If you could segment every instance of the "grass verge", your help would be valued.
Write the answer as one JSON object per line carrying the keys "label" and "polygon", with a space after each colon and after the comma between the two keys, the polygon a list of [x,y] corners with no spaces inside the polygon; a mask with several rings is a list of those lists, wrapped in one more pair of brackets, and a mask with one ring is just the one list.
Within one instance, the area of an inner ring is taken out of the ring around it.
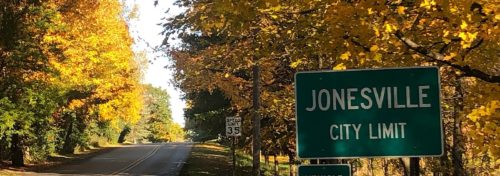
{"label": "grass verge", "polygon": [[216,176],[221,175],[231,175],[231,165],[229,155],[229,151],[226,147],[213,143],[206,143],[202,144],[195,144],[192,149],[189,157],[183,167],[181,171],[180,175],[192,176],[205,175],[212,175]]}
{"label": "grass verge", "polygon": [[[276,175],[283,176],[288,176],[290,171],[289,169],[290,169],[287,157],[282,156],[278,156],[276,160],[278,161],[278,165],[275,166],[274,161],[274,157],[270,157],[269,159],[269,163],[265,164],[264,158],[261,154],[261,159],[260,163],[261,167],[261,175],[268,176],[272,176]],[[251,154],[247,154],[242,152],[237,152],[236,161],[239,172],[243,175],[251,175],[252,167],[252,162],[253,162]],[[275,169],[274,167],[276,167],[276,171]]]}
{"label": "grass verge", "polygon": [[[205,143],[201,144],[195,144],[192,149],[191,154],[182,168],[180,175],[191,176],[232,176],[232,162],[230,150],[228,147],[213,143]],[[237,152],[237,156],[236,163],[237,163],[236,172],[236,176],[244,176],[251,175],[252,167],[252,157],[248,154]],[[264,162],[263,157],[261,157],[261,174],[267,176],[274,175],[274,161],[271,156],[268,166]],[[289,167],[287,162],[286,164],[284,157],[278,157],[277,161],[281,162],[278,166],[278,175],[289,175]]]}

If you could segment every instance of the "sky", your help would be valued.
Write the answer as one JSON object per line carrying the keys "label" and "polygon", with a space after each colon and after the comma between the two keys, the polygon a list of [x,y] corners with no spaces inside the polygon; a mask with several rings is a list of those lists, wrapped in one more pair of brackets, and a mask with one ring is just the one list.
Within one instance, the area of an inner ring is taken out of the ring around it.
{"label": "sky", "polygon": [[[150,47],[154,47],[160,45],[164,37],[159,34],[162,30],[162,27],[156,24],[163,22],[160,18],[171,16],[180,13],[180,9],[173,5],[174,0],[160,0],[158,5],[154,7],[154,0],[128,0],[126,1],[128,8],[134,7],[134,3],[138,8],[138,18],[133,20],[129,24],[129,28],[131,33],[135,40],[134,49],[136,51],[147,51],[147,58],[152,62],[148,65],[143,78],[143,83],[147,84],[151,84],[156,87],[160,87],[168,92],[170,96],[170,105],[174,122],[178,123],[184,126],[184,114],[183,110],[185,107],[185,102],[181,99],[182,93],[180,90],[174,88],[174,86],[170,83],[173,77],[171,70],[163,68],[170,63],[170,59],[165,57],[154,57],[160,55],[157,53],[153,53],[152,49],[147,47],[146,42],[149,43]],[[164,13],[169,9],[169,13]],[[143,40],[138,40],[140,36]]]}

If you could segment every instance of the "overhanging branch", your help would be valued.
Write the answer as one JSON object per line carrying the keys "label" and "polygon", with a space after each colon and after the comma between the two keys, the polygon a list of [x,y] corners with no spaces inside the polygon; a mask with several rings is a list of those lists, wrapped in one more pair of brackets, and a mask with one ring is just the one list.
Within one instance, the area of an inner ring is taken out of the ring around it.
{"label": "overhanging branch", "polygon": [[464,66],[453,63],[449,61],[444,60],[444,55],[440,53],[431,51],[431,50],[424,47],[416,43],[410,39],[405,37],[402,32],[400,30],[396,31],[395,36],[400,40],[408,47],[412,50],[416,51],[416,52],[425,56],[430,60],[428,61],[436,62],[445,65],[451,66],[451,67],[461,71],[464,74],[461,76],[468,76],[475,77],[487,82],[494,83],[500,83],[500,76],[495,75],[491,75],[480,70],[472,68],[466,65]]}

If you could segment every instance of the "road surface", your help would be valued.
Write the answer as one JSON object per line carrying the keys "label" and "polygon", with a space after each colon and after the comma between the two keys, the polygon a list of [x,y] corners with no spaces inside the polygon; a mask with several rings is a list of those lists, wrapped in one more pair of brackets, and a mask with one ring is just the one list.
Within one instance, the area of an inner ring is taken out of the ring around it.
{"label": "road surface", "polygon": [[185,161],[189,155],[192,145],[189,143],[169,143],[165,144],[149,144],[133,145],[121,147],[81,162],[63,165],[32,174],[39,175],[159,175],[174,176],[178,175]]}

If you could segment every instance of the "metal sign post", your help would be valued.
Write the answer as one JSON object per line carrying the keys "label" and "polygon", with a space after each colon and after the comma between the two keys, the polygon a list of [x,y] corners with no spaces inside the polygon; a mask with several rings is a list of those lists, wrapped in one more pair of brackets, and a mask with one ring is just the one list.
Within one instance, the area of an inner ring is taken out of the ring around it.
{"label": "metal sign post", "polygon": [[236,174],[236,159],[235,148],[236,150],[235,145],[236,137],[234,136],[233,135],[232,142],[232,164],[233,176],[237,175]]}
{"label": "metal sign post", "polygon": [[419,164],[420,158],[415,157],[411,157],[413,158],[410,158],[410,174],[408,175],[413,176],[419,176],[420,171]]}
{"label": "metal sign post", "polygon": [[236,162],[235,145],[235,141],[237,136],[241,136],[241,118],[239,117],[226,117],[226,136],[231,137],[232,137],[232,145],[231,143],[232,157],[233,162],[232,164],[233,176],[237,175],[236,174]]}

